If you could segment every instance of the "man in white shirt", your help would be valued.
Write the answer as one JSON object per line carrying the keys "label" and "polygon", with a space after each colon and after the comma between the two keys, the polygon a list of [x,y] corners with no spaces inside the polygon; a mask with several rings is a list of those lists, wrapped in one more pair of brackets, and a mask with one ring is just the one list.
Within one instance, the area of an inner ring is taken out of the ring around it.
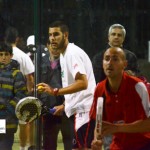
{"label": "man in white shirt", "polygon": [[72,141],[73,145],[72,145],[74,150],[86,150],[91,148],[91,142],[94,135],[93,134],[95,123],[90,121],[89,118],[89,113],[92,103],[94,90],[96,85],[91,62],[87,54],[80,48],[74,44],[69,42],[68,38],[69,32],[67,25],[60,21],[56,21],[49,26],[49,38],[52,49],[61,52],[60,59],[61,69],[61,73],[63,88],[58,89],[57,87],[51,87],[44,83],[41,83],[36,86],[42,86],[42,91],[50,94],[55,96],[58,95],[65,95],[65,110],[66,114],[70,119],[72,122],[72,129],[74,133],[74,137]]}

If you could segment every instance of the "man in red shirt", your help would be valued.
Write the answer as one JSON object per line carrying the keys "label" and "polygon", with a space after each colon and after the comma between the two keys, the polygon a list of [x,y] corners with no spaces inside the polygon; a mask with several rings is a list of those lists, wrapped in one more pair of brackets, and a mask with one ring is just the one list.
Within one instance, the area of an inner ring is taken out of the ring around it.
{"label": "man in red shirt", "polygon": [[[103,61],[103,68],[107,78],[98,84],[95,91],[93,104],[90,112],[91,118],[91,119],[95,119],[96,117],[96,109],[97,101],[98,97],[104,97],[103,120],[107,121],[113,124],[123,124],[130,123],[148,118],[149,115],[150,117],[149,106],[149,97],[147,89],[145,85],[141,80],[136,77],[131,76],[124,72],[125,67],[126,69],[127,63],[126,58],[124,53],[122,49],[121,48],[117,48],[113,47],[115,48],[108,48],[104,54]],[[110,150],[140,150],[145,149],[143,150],[148,150],[150,146],[150,132],[148,133],[124,133],[120,132],[118,133],[114,133],[112,142],[110,146]],[[93,139],[92,146],[93,147],[96,145],[97,141]]]}

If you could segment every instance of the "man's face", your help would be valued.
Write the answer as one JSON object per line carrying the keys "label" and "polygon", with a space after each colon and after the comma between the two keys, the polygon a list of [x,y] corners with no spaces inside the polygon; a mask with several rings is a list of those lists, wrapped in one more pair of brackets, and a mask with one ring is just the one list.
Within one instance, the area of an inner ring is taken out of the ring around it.
{"label": "man's face", "polygon": [[66,39],[67,38],[65,33],[62,33],[60,28],[59,27],[55,27],[53,28],[49,28],[49,36],[50,44],[53,50],[62,50],[64,48]]}
{"label": "man's face", "polygon": [[9,63],[10,63],[10,61],[13,55],[8,52],[0,52],[0,63],[5,64],[5,65]]}
{"label": "man's face", "polygon": [[103,60],[103,68],[105,73],[108,78],[117,78],[121,76],[123,71],[125,68],[127,64],[127,63],[123,55],[123,52],[117,49],[120,49],[118,48],[110,48],[105,52]]}
{"label": "man's face", "polygon": [[124,37],[122,29],[117,28],[113,28],[115,29],[112,29],[110,35],[109,33],[108,38],[110,46],[115,47],[122,47],[122,45],[124,41]]}

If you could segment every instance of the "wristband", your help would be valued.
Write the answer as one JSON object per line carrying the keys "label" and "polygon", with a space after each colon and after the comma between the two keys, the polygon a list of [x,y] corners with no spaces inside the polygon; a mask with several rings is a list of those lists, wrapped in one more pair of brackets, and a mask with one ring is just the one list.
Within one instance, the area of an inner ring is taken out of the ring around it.
{"label": "wristband", "polygon": [[59,91],[59,89],[58,88],[54,88],[53,91],[54,96],[57,96]]}

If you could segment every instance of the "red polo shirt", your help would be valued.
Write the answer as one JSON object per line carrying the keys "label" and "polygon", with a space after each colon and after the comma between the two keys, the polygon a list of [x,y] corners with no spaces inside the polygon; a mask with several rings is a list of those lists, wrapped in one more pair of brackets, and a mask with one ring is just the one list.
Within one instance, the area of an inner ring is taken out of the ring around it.
{"label": "red polo shirt", "polygon": [[[109,89],[107,85],[107,79],[99,83],[96,88],[95,92],[94,99],[90,114],[91,118],[95,119],[96,115],[96,109],[97,101],[98,97],[104,97],[103,121],[104,120],[113,123],[130,123],[135,121],[138,120],[146,118],[149,114],[149,106],[148,108],[149,98],[148,93],[145,86],[141,81],[141,80],[135,77],[130,76],[125,73],[124,72],[122,81],[119,89],[116,93],[112,93]],[[145,133],[147,134],[141,133],[116,133],[118,134],[114,134],[112,143],[110,147],[111,150],[137,150],[141,149],[148,143],[150,143],[150,133]]]}

